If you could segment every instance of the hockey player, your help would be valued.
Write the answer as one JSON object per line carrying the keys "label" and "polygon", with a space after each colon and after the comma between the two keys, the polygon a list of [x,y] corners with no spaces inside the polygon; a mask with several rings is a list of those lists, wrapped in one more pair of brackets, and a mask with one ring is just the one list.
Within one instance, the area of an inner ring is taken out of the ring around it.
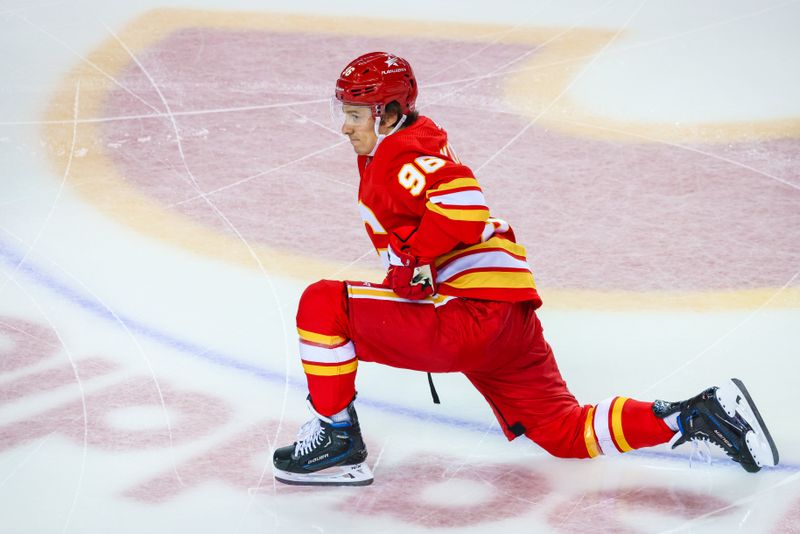
{"label": "hockey player", "polygon": [[579,458],[612,455],[673,440],[674,446],[687,441],[705,440],[722,448],[730,458],[750,472],[779,463],[775,445],[745,386],[735,378],[683,402],[643,402],[618,395],[594,405],[580,405],[566,387],[535,311],[541,304],[523,246],[517,243],[508,222],[492,217],[476,178],[449,146],[446,132],[430,119],[416,113],[417,83],[409,63],[398,56],[377,51],[357,58],[345,67],[336,83],[334,104],[343,113],[341,130],[353,145],[360,175],[359,206],[366,230],[388,272],[383,284],[321,280],[307,288],[300,299],[297,317],[301,359],[309,387],[308,405],[314,417],[303,426],[295,443],[274,451],[275,478],[284,483],[314,485],[369,485],[373,480],[354,404],[356,372],[359,360],[426,372],[462,372],[486,399],[509,441],[524,434],[554,456]]}

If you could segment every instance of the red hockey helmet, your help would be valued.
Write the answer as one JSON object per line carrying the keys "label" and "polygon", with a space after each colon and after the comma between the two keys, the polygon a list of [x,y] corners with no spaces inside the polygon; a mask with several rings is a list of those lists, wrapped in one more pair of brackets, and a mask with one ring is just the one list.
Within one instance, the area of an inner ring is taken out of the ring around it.
{"label": "red hockey helmet", "polygon": [[416,98],[418,93],[416,81],[410,64],[403,58],[384,52],[371,52],[354,59],[342,71],[336,83],[335,98],[344,104],[368,106],[372,107],[374,116],[381,116],[386,105],[397,100],[404,115],[414,111]]}

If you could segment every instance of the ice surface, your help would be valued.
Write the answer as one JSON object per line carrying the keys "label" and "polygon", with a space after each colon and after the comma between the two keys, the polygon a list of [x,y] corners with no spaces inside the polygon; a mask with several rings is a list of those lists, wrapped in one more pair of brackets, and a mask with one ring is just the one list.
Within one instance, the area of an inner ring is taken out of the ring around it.
{"label": "ice surface", "polygon": [[[796,2],[657,3],[653,2],[404,2],[404,11],[361,2],[102,2],[98,1],[3,2],[0,13],[0,245],[0,513],[3,532],[348,532],[800,532],[800,433],[794,408],[800,328],[800,137]],[[555,460],[529,441],[506,442],[485,402],[460,375],[436,376],[442,406],[431,404],[425,375],[367,364],[360,365],[358,408],[376,478],[370,488],[296,488],[273,483],[270,450],[290,442],[306,414],[304,377],[296,355],[294,312],[303,287],[319,278],[381,278],[355,206],[357,179],[353,156],[329,122],[328,101],[333,78],[351,57],[381,47],[409,57],[421,83],[420,109],[446,126],[460,158],[477,171],[494,215],[508,219],[527,248],[545,303],[540,315],[569,387],[583,403],[618,395],[679,400],[732,375],[745,380],[781,451],[781,466],[752,476],[714,453],[711,465],[690,457],[691,449],[663,447],[589,461]]]}

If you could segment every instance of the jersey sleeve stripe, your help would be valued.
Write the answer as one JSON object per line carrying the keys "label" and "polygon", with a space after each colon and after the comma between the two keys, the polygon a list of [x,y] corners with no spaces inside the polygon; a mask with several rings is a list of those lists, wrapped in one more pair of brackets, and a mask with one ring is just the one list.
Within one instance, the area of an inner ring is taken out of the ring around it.
{"label": "jersey sleeve stripe", "polygon": [[470,188],[481,189],[477,181],[474,177],[463,177],[461,178],[456,178],[446,182],[437,184],[437,186],[428,190],[426,194],[429,196],[436,193],[462,188]]}
{"label": "jersey sleeve stripe", "polygon": [[436,196],[459,192],[464,191],[482,191],[479,186],[463,186],[459,187],[450,189],[438,190],[430,190],[425,194],[430,198]]}
{"label": "jersey sleeve stripe", "polygon": [[480,190],[466,190],[438,195],[431,195],[429,198],[430,202],[441,205],[454,206],[477,206],[486,209],[486,199]]}
{"label": "jersey sleeve stripe", "polygon": [[449,209],[441,207],[430,201],[426,205],[427,209],[444,217],[453,220],[459,221],[484,222],[489,218],[489,212],[487,208],[471,209],[464,209],[463,207],[458,209]]}

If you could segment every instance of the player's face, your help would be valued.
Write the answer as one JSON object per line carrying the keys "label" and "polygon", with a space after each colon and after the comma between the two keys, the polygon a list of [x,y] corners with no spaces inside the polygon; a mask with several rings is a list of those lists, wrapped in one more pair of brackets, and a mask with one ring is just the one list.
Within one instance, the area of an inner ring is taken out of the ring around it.
{"label": "player's face", "polygon": [[375,120],[372,115],[372,111],[370,107],[343,105],[342,110],[344,117],[341,132],[348,137],[356,153],[360,155],[368,155],[373,149],[377,141],[377,137],[374,128]]}

